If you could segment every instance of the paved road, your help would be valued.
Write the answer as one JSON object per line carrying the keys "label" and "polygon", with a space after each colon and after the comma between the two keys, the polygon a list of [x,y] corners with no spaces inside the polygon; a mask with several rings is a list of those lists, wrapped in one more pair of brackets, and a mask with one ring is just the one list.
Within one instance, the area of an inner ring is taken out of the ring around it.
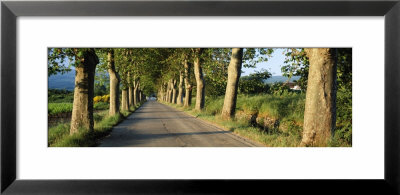
{"label": "paved road", "polygon": [[110,135],[101,141],[100,147],[239,147],[262,146],[258,144],[238,136],[230,132],[221,129],[194,117],[188,115],[183,112],[162,104],[155,101],[148,101],[121,123],[114,127]]}

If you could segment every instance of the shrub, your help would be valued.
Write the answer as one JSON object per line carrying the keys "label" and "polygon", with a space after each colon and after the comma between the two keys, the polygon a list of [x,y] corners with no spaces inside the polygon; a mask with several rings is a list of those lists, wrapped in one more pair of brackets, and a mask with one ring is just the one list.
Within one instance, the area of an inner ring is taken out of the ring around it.
{"label": "shrub", "polygon": [[64,89],[65,90],[55,89],[49,89],[48,92],[48,102],[51,103],[72,103],[73,101],[73,91],[69,91]]}
{"label": "shrub", "polygon": [[98,103],[98,102],[102,101],[102,96],[97,96],[93,98],[94,103]]}
{"label": "shrub", "polygon": [[101,97],[101,101],[104,102],[109,103],[110,97],[110,95],[106,94],[108,95],[104,95]]}
{"label": "shrub", "polygon": [[350,145],[352,144],[352,94],[350,90],[350,92],[342,90],[337,91],[337,116],[335,133],[333,139],[336,139],[336,142],[343,142]]}

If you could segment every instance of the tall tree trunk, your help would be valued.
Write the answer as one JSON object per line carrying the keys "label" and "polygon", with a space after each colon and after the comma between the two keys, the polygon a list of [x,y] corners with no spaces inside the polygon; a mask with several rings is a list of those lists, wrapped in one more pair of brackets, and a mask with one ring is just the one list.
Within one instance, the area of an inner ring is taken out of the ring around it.
{"label": "tall tree trunk", "polygon": [[162,97],[162,101],[165,102],[165,98],[166,96],[165,91],[165,87],[164,89],[165,85],[163,81],[163,84],[161,86]]}
{"label": "tall tree trunk", "polygon": [[168,103],[172,103],[173,91],[173,82],[171,78],[168,83],[168,100],[167,98]]}
{"label": "tall tree trunk", "polygon": [[234,116],[235,112],[237,96],[237,92],[239,84],[239,80],[241,72],[242,62],[243,52],[243,48],[233,48],[232,50],[232,54],[230,63],[228,69],[228,78],[225,96],[224,103],[222,111],[222,118],[225,119],[230,119]]}
{"label": "tall tree trunk", "polygon": [[162,88],[161,86],[157,95],[157,97],[158,95],[157,100],[161,102],[163,101],[163,93]]}
{"label": "tall tree trunk", "polygon": [[133,106],[134,102],[133,97],[134,93],[133,95],[133,81],[132,81],[133,79],[130,72],[128,72],[128,83],[127,81],[128,87],[128,107],[131,108],[129,107]]}
{"label": "tall tree trunk", "polygon": [[168,102],[168,98],[167,100],[168,96],[168,84],[166,83],[165,82],[163,86],[164,92],[164,102]]}
{"label": "tall tree trunk", "polygon": [[119,87],[120,79],[119,75],[116,71],[115,69],[114,58],[114,50],[112,49],[108,51],[108,71],[110,79],[110,98],[109,115],[111,115],[111,116],[116,114],[119,113]]}
{"label": "tall tree trunk", "polygon": [[142,102],[143,98],[142,100],[142,90],[139,90],[139,102]]}
{"label": "tall tree trunk", "polygon": [[128,106],[130,107],[134,105],[134,89],[132,85],[133,84],[129,84],[128,93]]}
{"label": "tall tree trunk", "polygon": [[183,101],[183,77],[184,79],[183,74],[183,73],[181,70],[180,72],[179,84],[178,89],[177,104],[180,105],[182,105]]}
{"label": "tall tree trunk", "polygon": [[203,109],[204,108],[205,98],[205,81],[204,81],[202,69],[201,64],[201,58],[200,56],[202,52],[202,48],[198,48],[195,50],[196,56],[194,62],[194,70],[196,81],[196,85],[197,89],[196,94],[196,100],[195,109],[199,111]]}
{"label": "tall tree trunk", "polygon": [[322,48],[310,48],[305,50],[310,63],[307,87],[305,109],[304,117],[303,134],[301,146],[325,146],[330,138],[334,130],[336,121],[336,93],[337,89],[336,82],[337,66],[336,57],[337,59],[336,49]]}
{"label": "tall tree trunk", "polygon": [[159,88],[156,96],[156,100],[159,101],[160,101],[161,93],[161,88]]}
{"label": "tall tree trunk", "polygon": [[177,97],[176,82],[178,82],[174,79],[172,83],[172,103],[175,104],[177,103]]}
{"label": "tall tree trunk", "polygon": [[139,100],[138,95],[139,94],[138,91],[139,81],[134,81],[134,99],[133,97],[134,101],[134,104],[135,106],[139,104]]}
{"label": "tall tree trunk", "polygon": [[[95,68],[99,61],[94,49],[85,50],[83,56],[76,56],[76,59],[79,59],[81,63],[76,66],[75,69],[76,72],[75,79],[74,97],[72,115],[70,129],[70,133],[71,135],[78,132],[80,127],[87,129],[89,131],[93,131],[94,122],[93,119],[93,104],[94,88],[94,84]],[[76,53],[78,52],[78,49],[75,49]]]}
{"label": "tall tree trunk", "polygon": [[124,88],[122,91],[122,108],[120,108],[124,111],[128,111],[129,109],[129,101],[128,94],[129,96],[128,88]]}
{"label": "tall tree trunk", "polygon": [[186,58],[184,61],[184,68],[185,68],[184,72],[185,76],[184,80],[185,84],[185,92],[184,107],[189,107],[191,106],[191,102],[192,86],[190,83],[190,66]]}
{"label": "tall tree trunk", "polygon": [[141,99],[142,92],[140,84],[140,81],[138,84],[138,102],[141,103],[142,101],[142,97]]}
{"label": "tall tree trunk", "polygon": [[166,102],[169,103],[169,99],[170,95],[169,97],[170,91],[169,89],[170,85],[168,81],[166,84]]}

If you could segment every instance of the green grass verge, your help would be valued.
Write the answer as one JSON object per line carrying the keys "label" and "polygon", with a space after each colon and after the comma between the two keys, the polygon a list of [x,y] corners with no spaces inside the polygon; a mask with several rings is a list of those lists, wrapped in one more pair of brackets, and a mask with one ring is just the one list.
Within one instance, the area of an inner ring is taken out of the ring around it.
{"label": "green grass verge", "polygon": [[73,104],[74,103],[48,103],[48,114],[51,115],[57,114],[59,113],[72,112]]}
{"label": "green grass verge", "polygon": [[97,102],[99,103],[95,103],[93,106],[94,110],[105,110],[109,109],[109,103],[105,102]]}
{"label": "green grass verge", "polygon": [[[266,94],[254,95],[239,95],[237,101],[236,110],[237,116],[232,120],[224,120],[220,117],[224,99],[224,96],[211,98],[207,97],[204,110],[200,112],[194,110],[195,98],[192,99],[192,105],[187,108],[173,104],[163,103],[178,109],[199,118],[213,123],[237,134],[268,146],[275,147],[296,147],[300,144],[302,136],[302,127],[304,118],[305,94],[296,94],[277,95]],[[351,120],[338,118],[338,124],[344,123],[350,126],[350,131],[341,127],[336,130],[335,134],[327,145],[333,147],[351,147]],[[262,118],[267,117],[279,121],[278,127],[266,130],[256,124],[248,117],[239,117],[242,116],[253,116]],[[351,113],[351,104],[350,111]]]}
{"label": "green grass verge", "polygon": [[129,111],[123,111],[119,114],[112,116],[108,116],[108,110],[97,113],[94,114],[94,131],[90,132],[84,129],[80,129],[79,133],[69,135],[70,123],[62,123],[48,129],[48,146],[53,147],[89,147],[96,146],[99,140],[104,137],[108,135],[111,131],[113,126],[115,126],[140,107],[141,106],[136,107],[131,107]]}
{"label": "green grass verge", "polygon": [[[63,102],[65,103],[48,103],[48,113],[49,115],[53,115],[57,114],[62,113],[72,112],[73,107],[73,103],[69,103]],[[94,110],[105,110],[109,108],[109,103],[103,102],[98,102],[93,105]]]}

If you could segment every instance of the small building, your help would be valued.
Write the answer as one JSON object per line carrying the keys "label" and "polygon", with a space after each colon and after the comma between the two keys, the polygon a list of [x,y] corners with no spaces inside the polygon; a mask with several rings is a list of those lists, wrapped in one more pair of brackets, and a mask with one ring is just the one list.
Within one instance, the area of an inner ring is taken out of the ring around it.
{"label": "small building", "polygon": [[284,85],[287,86],[292,90],[301,90],[300,86],[293,82],[285,82]]}
{"label": "small building", "polygon": [[301,90],[300,86],[298,85],[296,85],[292,88],[290,89],[294,90]]}

